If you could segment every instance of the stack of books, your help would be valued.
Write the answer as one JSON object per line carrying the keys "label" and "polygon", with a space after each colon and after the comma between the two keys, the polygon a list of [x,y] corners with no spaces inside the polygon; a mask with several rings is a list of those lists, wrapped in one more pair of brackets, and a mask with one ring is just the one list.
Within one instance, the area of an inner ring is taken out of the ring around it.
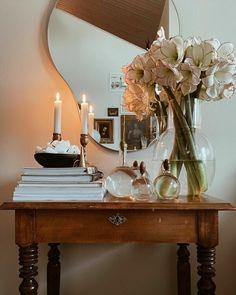
{"label": "stack of books", "polygon": [[24,168],[23,173],[19,182],[14,191],[13,196],[13,201],[93,201],[102,200],[105,192],[102,176],[102,173],[98,171],[96,167],[91,167],[85,168],[81,167],[65,168],[33,168]]}

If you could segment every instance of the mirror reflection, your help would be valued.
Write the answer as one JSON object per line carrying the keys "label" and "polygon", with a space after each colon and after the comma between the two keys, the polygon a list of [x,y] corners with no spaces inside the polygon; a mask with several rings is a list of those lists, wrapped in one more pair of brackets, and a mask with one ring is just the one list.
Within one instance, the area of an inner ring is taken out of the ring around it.
{"label": "mirror reflection", "polygon": [[[49,49],[54,63],[58,70],[69,84],[79,104],[81,104],[83,93],[86,97],[86,102],[90,105],[89,120],[89,132],[96,142],[107,148],[114,150],[118,150],[121,139],[124,139],[128,145],[128,150],[137,150],[147,148],[149,144],[153,141],[158,133],[156,119],[153,117],[142,121],[138,121],[133,113],[129,112],[124,108],[122,98],[124,90],[126,86],[122,72],[122,66],[131,62],[135,56],[144,52],[145,50],[103,30],[59,8],[54,8],[50,20],[48,30],[48,37]],[[177,16],[174,6],[166,0],[166,6],[163,13],[160,24],[165,26],[171,35],[177,35],[179,27]]]}

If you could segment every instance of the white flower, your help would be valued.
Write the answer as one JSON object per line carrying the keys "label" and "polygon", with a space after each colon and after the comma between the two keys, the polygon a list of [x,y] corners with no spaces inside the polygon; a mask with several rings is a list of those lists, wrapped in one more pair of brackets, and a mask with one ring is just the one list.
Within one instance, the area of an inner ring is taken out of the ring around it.
{"label": "white flower", "polygon": [[159,106],[156,102],[155,87],[159,90],[158,94],[161,103],[168,101],[168,95],[177,101],[178,104],[184,105],[184,96],[189,94],[190,98],[197,96],[203,100],[217,100],[231,97],[236,88],[236,58],[233,52],[234,46],[230,43],[220,43],[217,39],[203,40],[198,37],[189,38],[184,41],[181,36],[174,37],[166,40],[163,28],[158,31],[156,40],[153,42],[149,50],[144,54],[137,56],[130,65],[123,68],[128,87],[124,95],[124,102],[127,109],[136,113],[140,119],[145,115],[149,115],[154,107]]}
{"label": "white flower", "polygon": [[210,97],[206,92],[207,89],[203,86],[199,94],[199,98],[206,101],[214,100],[212,101],[220,100],[225,98],[229,98],[234,94],[235,90],[235,86],[232,84],[228,84],[223,86],[222,86],[218,88],[218,96],[217,96],[214,98]]}
{"label": "white flower", "polygon": [[131,64],[122,68],[125,75],[125,80],[127,84],[138,82],[139,83],[153,83],[152,70],[153,67],[155,67],[155,64],[148,54],[143,54],[135,57],[135,58]]}
{"label": "white flower", "polygon": [[185,49],[191,46],[193,46],[197,44],[199,45],[202,41],[200,37],[191,37],[187,38],[184,42],[184,47]]}
{"label": "white flower", "polygon": [[230,84],[226,85],[223,87],[221,92],[220,93],[220,99],[227,98],[229,98],[234,94],[235,90],[235,86],[233,84]]}
{"label": "white flower", "polygon": [[206,76],[202,80],[203,84],[206,88],[206,92],[209,97],[215,99],[223,93],[228,87],[230,85],[235,81],[235,76],[236,68],[235,64],[230,64],[225,61],[220,62],[216,63],[207,70],[205,74]]}
{"label": "white flower", "polygon": [[191,64],[186,63],[182,63],[179,68],[181,75],[182,73],[183,78],[180,83],[180,87],[183,94],[184,95],[186,95],[193,92],[197,89],[197,85],[200,83],[200,79],[201,71],[198,67],[190,65]]}
{"label": "white flower", "polygon": [[157,36],[155,42],[154,40],[154,44],[156,41],[161,41],[165,39],[165,32],[163,27],[161,26],[159,30],[157,32]]}
{"label": "white flower", "polygon": [[181,81],[183,77],[181,73],[179,72],[177,68],[173,67],[166,63],[160,61],[157,65],[157,67],[154,72],[155,72],[156,78],[156,82],[162,86],[167,86],[173,89],[173,91],[176,87],[177,83]]}
{"label": "white flower", "polygon": [[184,56],[184,42],[182,38],[183,37],[178,36],[169,40],[163,39],[160,43],[157,48],[151,48],[151,50],[153,54],[153,58],[155,62],[161,61],[174,67],[178,66],[182,61]]}
{"label": "white flower", "polygon": [[[136,113],[137,117],[141,119],[146,115],[154,113],[158,115],[166,114],[166,104],[169,103],[172,107],[174,118],[173,122],[176,129],[176,134],[170,156],[170,160],[186,160],[185,165],[181,165],[186,168],[187,181],[190,195],[199,195],[207,189],[208,185],[208,181],[206,173],[206,168],[203,162],[199,160],[197,149],[195,132],[192,132],[192,124],[194,115],[192,102],[194,98],[198,98],[208,101],[213,100],[218,100],[231,97],[235,91],[236,87],[236,60],[231,43],[221,43],[215,39],[203,41],[199,38],[190,38],[185,41],[180,37],[171,38],[166,41],[163,31],[160,31],[156,40],[148,51],[144,57],[154,61],[154,65],[147,66],[147,62],[142,60],[141,65],[135,60],[131,68],[127,69],[126,74],[127,80],[131,82],[125,92],[124,97],[125,106],[131,111]],[[160,133],[165,130],[165,120],[158,120]],[[172,168],[174,174],[178,167],[178,176],[183,168],[175,165]],[[155,96],[155,88],[159,90]],[[133,73],[138,69],[143,71]],[[166,192],[170,189],[167,185]],[[144,73],[147,69],[148,74]]]}
{"label": "white flower", "polygon": [[135,112],[138,119],[142,120],[145,115],[149,115],[151,111],[150,106],[151,103],[156,101],[155,94],[155,90],[154,86],[149,86],[138,84],[129,84],[124,93],[123,98],[124,100],[124,104],[128,111]]}
{"label": "white flower", "polygon": [[199,39],[198,42],[186,48],[186,57],[185,61],[190,64],[194,65],[200,68],[202,71],[207,70],[215,56],[215,50],[213,46],[209,43],[205,41],[203,41],[199,43]]}
{"label": "white flower", "polygon": [[216,54],[215,59],[226,60],[230,62],[235,62],[235,56],[233,52],[234,51],[234,47],[232,43],[228,42],[223,43],[221,44],[219,40],[215,39],[211,39],[207,41],[208,43],[212,44],[212,45],[215,49],[216,50]]}
{"label": "white flower", "polygon": [[159,27],[161,28],[157,31],[156,39],[153,41],[152,45],[160,45],[161,42],[165,39],[166,39],[165,36],[165,32],[163,27]]}
{"label": "white flower", "polygon": [[165,33],[163,27],[162,27],[158,30],[156,39],[154,40],[149,50],[149,52],[153,54],[154,52],[160,48],[161,41],[162,42],[165,38]]}

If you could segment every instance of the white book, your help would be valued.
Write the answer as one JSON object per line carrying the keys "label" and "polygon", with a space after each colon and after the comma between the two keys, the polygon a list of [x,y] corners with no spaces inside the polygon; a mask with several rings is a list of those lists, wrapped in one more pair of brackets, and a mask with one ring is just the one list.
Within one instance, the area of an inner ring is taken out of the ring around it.
{"label": "white book", "polygon": [[105,193],[105,189],[101,182],[99,183],[95,183],[95,186],[88,186],[90,185],[81,186],[73,185],[70,187],[62,185],[52,186],[42,185],[44,186],[17,186],[14,191],[13,196],[13,200],[27,201],[36,200],[40,201],[41,200],[59,200],[57,201],[66,200],[88,200],[86,201],[95,200],[101,200]]}
{"label": "white book", "polygon": [[83,200],[87,200],[102,199],[105,193],[105,189],[102,187],[98,188],[95,188],[95,190],[91,190],[91,189],[84,191],[79,190],[75,191],[46,191],[48,190],[40,191],[27,191],[29,192],[24,191],[20,191],[16,189],[15,190],[13,194],[13,200],[19,199],[22,200],[30,200],[35,198],[38,200],[50,199],[55,200],[59,200],[63,199],[67,200],[74,199],[80,200],[79,199]]}
{"label": "white book", "polygon": [[22,175],[21,180],[25,182],[59,182],[57,183],[64,182],[72,182],[76,183],[81,182],[88,182],[95,181],[101,178],[102,174],[100,172],[96,172],[96,173],[91,174],[83,173],[85,174],[71,175]]}
{"label": "white book", "polygon": [[103,186],[103,182],[104,182],[102,179],[100,180],[89,182],[66,182],[51,182],[29,181],[19,181],[18,183],[18,187],[35,187],[39,189],[43,187],[48,187],[61,188],[65,187],[70,188],[70,187],[77,188],[84,188],[99,187]]}
{"label": "white book", "polygon": [[85,198],[86,197],[83,197],[76,195],[66,197],[64,196],[57,196],[53,197],[52,195],[36,195],[24,196],[14,195],[13,197],[13,201],[18,201],[22,202],[29,201],[29,202],[34,201],[59,201],[57,202],[64,201],[102,201],[104,195],[96,195],[92,194],[94,195],[90,195]]}
{"label": "white book", "polygon": [[65,195],[74,194],[83,195],[95,193],[99,193],[103,191],[103,188],[101,187],[95,187],[87,188],[89,187],[84,188],[64,187],[59,187],[61,188],[55,187],[39,187],[41,188],[35,187],[16,187],[14,193],[20,194],[24,195],[25,194],[31,195],[29,194],[46,194]]}
{"label": "white book", "polygon": [[21,194],[23,193],[14,192],[13,197],[13,199],[17,197],[30,199],[36,197],[40,199],[41,197],[42,199],[46,197],[48,198],[55,199],[66,198],[64,199],[77,198],[77,199],[82,198],[80,199],[101,198],[104,194],[103,190],[99,192],[89,192],[85,194],[81,193],[76,193],[76,192],[68,194],[58,194],[46,193],[42,194],[38,193],[33,193],[27,194],[29,193]]}
{"label": "white book", "polygon": [[85,167],[72,167],[54,168],[34,167],[25,167],[23,170],[23,175],[73,175],[88,174],[92,174],[96,172],[97,172],[97,168],[94,166],[90,166],[92,167],[83,168]]}

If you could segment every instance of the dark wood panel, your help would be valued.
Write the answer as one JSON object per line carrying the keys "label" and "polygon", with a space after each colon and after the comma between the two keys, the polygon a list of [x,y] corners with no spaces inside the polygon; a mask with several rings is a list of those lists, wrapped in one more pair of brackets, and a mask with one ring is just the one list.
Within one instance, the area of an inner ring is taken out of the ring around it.
{"label": "dark wood panel", "polygon": [[[66,210],[62,211],[54,210],[50,211],[46,210],[41,210],[36,212],[36,241],[39,242],[78,243],[109,242],[113,243],[126,242],[184,242],[196,242],[196,226],[195,213],[191,211],[179,212],[172,211],[158,212],[142,211],[138,212],[134,211],[101,210],[94,212],[90,210]],[[109,217],[116,216],[117,212],[121,216],[125,217],[126,221],[119,225],[116,225],[109,221]]]}
{"label": "dark wood panel", "polygon": [[216,211],[199,211],[198,214],[198,244],[203,247],[206,248],[212,248],[217,246],[218,244],[218,212]]}
{"label": "dark wood panel", "polygon": [[34,241],[34,236],[35,216],[35,210],[20,210],[15,212],[15,230],[16,234],[15,238],[16,244],[23,246],[30,246]]}
{"label": "dark wood panel", "polygon": [[120,1],[116,0],[59,0],[57,4],[57,8],[61,9],[104,30],[109,32],[138,46],[146,49],[146,43],[149,39],[151,43],[155,38],[160,22],[165,3],[166,0],[124,0]]}

